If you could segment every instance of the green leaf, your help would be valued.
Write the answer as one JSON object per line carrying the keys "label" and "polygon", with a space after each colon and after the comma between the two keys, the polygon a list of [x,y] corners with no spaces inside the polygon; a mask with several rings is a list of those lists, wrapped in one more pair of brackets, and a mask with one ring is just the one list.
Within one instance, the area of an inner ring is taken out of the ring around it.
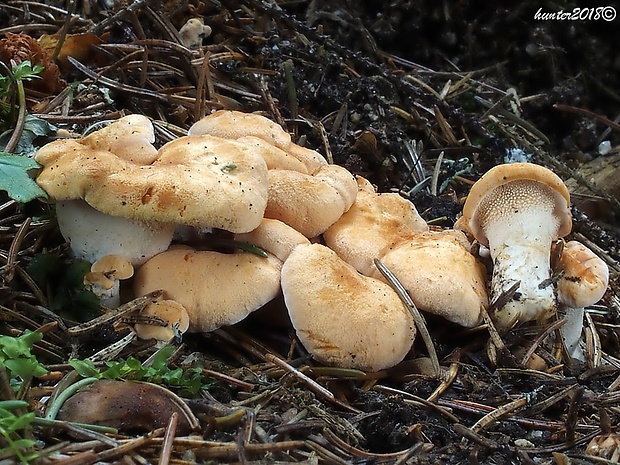
{"label": "green leaf", "polygon": [[18,338],[4,335],[0,336],[0,361],[6,368],[10,378],[18,377],[25,379],[41,376],[48,372],[45,368],[36,358],[31,352],[35,342],[41,341],[43,334],[27,330]]}
{"label": "green leaf", "polygon": [[88,378],[92,377],[99,378],[100,376],[100,371],[96,368],[94,364],[91,360],[87,360],[72,359],[68,362],[78,374],[84,378]]}
{"label": "green leaf", "polygon": [[38,198],[47,198],[47,194],[34,180],[28,173],[31,170],[37,169],[41,167],[32,159],[24,156],[13,155],[5,152],[0,152],[0,190],[6,191],[11,198],[19,202],[25,203]]}
{"label": "green leaf", "polygon": [[[29,156],[33,155],[36,151],[34,144],[35,139],[42,136],[51,136],[55,134],[57,130],[55,126],[44,120],[27,113],[19,140],[16,146],[12,151],[12,154]],[[0,149],[4,149],[4,148],[12,135],[14,129],[10,129],[0,135]]]}

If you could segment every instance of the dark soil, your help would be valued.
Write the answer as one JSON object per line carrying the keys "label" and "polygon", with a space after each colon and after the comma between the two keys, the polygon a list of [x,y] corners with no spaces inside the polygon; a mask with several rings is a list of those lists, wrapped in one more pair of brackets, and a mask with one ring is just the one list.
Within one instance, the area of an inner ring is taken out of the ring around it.
{"label": "dark soil", "polygon": [[[472,183],[492,166],[505,162],[509,149],[519,149],[568,180],[589,161],[599,158],[599,143],[610,140],[613,158],[619,154],[620,83],[619,20],[537,21],[536,12],[573,11],[571,2],[522,3],[512,8],[479,1],[439,2],[425,1],[315,1],[265,2],[258,0],[116,2],[107,9],[104,1],[56,2],[9,0],[0,6],[0,32],[24,32],[35,38],[64,29],[71,34],[93,32],[102,41],[75,60],[61,63],[59,84],[53,89],[28,89],[28,111],[77,134],[98,121],[141,112],[158,122],[158,145],[180,134],[203,115],[220,108],[258,111],[283,125],[298,142],[317,149],[337,163],[371,180],[382,191],[398,191],[411,199],[426,220],[440,227],[452,227]],[[584,451],[590,439],[620,422],[616,392],[620,365],[620,331],[617,276],[620,247],[618,233],[619,199],[603,186],[592,186],[578,177],[578,184],[606,208],[594,219],[575,206],[573,236],[597,248],[610,264],[613,279],[604,301],[592,309],[592,322],[608,364],[590,368],[555,361],[547,374],[525,369],[511,353],[533,345],[540,330],[523,328],[504,335],[508,353],[499,355],[495,365],[488,359],[488,330],[468,331],[437,321],[428,322],[441,361],[459,372],[432,401],[426,401],[442,383],[430,373],[412,368],[413,358],[427,355],[421,342],[402,365],[381,374],[322,372],[297,343],[290,328],[265,328],[256,320],[211,334],[186,337],[174,359],[222,375],[208,393],[186,400],[201,422],[194,446],[178,442],[170,456],[178,463],[440,463],[589,463]],[[17,334],[25,328],[34,330],[51,322],[23,276],[11,281],[3,268],[0,272],[0,334]],[[39,357],[64,376],[69,357],[85,358],[127,334],[111,325],[81,339],[68,337],[52,325],[39,348]],[[36,202],[22,207],[3,198],[0,261],[4,260],[24,219],[46,213],[47,206]],[[22,269],[39,252],[65,252],[52,220],[43,226],[33,224],[19,249]],[[190,17],[201,17],[214,31],[197,51],[178,50],[175,33]],[[44,429],[35,431],[43,447],[86,439]],[[49,394],[57,379],[33,384],[28,398],[36,411],[43,411],[41,392]],[[276,353],[331,393],[319,391],[296,373],[274,365],[269,356]],[[135,453],[157,462],[161,446],[140,447],[122,463],[138,463]],[[471,427],[493,408],[507,408],[505,415],[474,432]],[[146,359],[154,349],[143,345],[127,347],[120,356]],[[424,179],[432,176],[440,156],[436,193]],[[242,407],[246,414],[227,423],[221,420]],[[72,97],[53,104],[70,83]],[[534,352],[552,363],[552,355],[540,347]],[[57,464],[74,453],[61,446],[62,455]],[[66,11],[73,9],[73,19],[65,24]],[[279,450],[276,445],[288,441],[291,447]],[[95,453],[113,446],[102,442]],[[523,404],[507,407],[522,398]]]}

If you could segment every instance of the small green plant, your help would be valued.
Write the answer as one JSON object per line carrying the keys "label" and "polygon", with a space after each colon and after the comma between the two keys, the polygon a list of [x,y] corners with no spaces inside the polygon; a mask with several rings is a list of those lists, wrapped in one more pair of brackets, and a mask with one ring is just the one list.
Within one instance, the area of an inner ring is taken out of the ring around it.
{"label": "small green plant", "polygon": [[32,378],[42,376],[48,372],[32,353],[33,345],[42,339],[43,335],[38,332],[33,332],[29,330],[25,330],[21,336],[15,337],[4,335],[0,335],[0,365],[4,366],[7,371],[11,384],[16,388],[24,381]]}
{"label": "small green plant", "polygon": [[7,445],[6,447],[0,447],[0,456],[6,456],[10,454],[16,456],[21,463],[30,463],[30,458],[27,451],[36,445],[36,441],[31,439],[22,438],[19,432],[32,428],[32,424],[35,419],[35,414],[31,412],[23,414],[15,414],[13,410],[20,409],[24,409],[28,406],[28,402],[17,400],[5,400],[0,402],[0,436]]}
{"label": "small green plant", "polygon": [[190,394],[195,394],[211,385],[213,381],[205,376],[200,368],[171,368],[166,361],[174,351],[174,347],[170,346],[164,348],[157,353],[149,366],[145,366],[137,359],[129,356],[126,360],[110,361],[106,362],[107,368],[103,371],[97,368],[91,361],[74,359],[68,363],[82,376],[86,378],[105,379],[122,379],[140,381],[145,381],[158,384]]}
{"label": "small green plant", "polygon": [[12,199],[24,203],[37,198],[46,198],[47,194],[34,181],[29,173],[41,167],[30,157],[35,151],[33,141],[38,137],[52,134],[56,128],[45,121],[26,114],[26,100],[24,82],[40,78],[39,74],[43,69],[42,65],[33,66],[30,61],[24,61],[9,67],[0,61],[0,190],[5,190]]}
{"label": "small green plant", "polygon": [[31,62],[27,60],[14,65],[10,68],[5,64],[0,61],[0,115],[3,125],[0,129],[2,132],[12,128],[16,124],[20,107],[23,100],[25,103],[25,91],[23,87],[23,82],[30,81],[42,78],[38,75],[44,70],[43,66],[37,65],[33,66]]}

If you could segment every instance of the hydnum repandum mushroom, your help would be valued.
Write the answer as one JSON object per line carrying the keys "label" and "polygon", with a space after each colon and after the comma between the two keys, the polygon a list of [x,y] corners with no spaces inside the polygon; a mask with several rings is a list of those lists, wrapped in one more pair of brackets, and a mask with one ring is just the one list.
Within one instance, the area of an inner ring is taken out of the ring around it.
{"label": "hydnum repandum mushroom", "polygon": [[479,324],[482,315],[481,310],[487,305],[486,274],[484,267],[471,252],[471,245],[461,231],[429,232],[427,225],[417,212],[412,203],[395,193],[378,194],[366,180],[358,177],[359,190],[355,201],[349,210],[323,234],[326,245],[361,273],[382,280],[386,280],[374,264],[374,259],[378,257],[402,283],[419,310],[438,315],[458,324],[469,327]]}
{"label": "hydnum repandum mushroom", "polygon": [[560,330],[569,357],[585,361],[584,350],[580,347],[585,307],[592,305],[599,301],[607,290],[609,279],[609,269],[605,261],[579,241],[570,241],[563,245],[559,266],[559,278],[557,284],[557,294],[560,315],[567,320]]}
{"label": "hydnum repandum mushroom", "polygon": [[[43,167],[37,178],[37,183],[56,201],[69,208],[67,214],[59,212],[59,223],[63,234],[77,257],[95,261],[103,255],[120,254],[129,258],[134,265],[139,265],[151,256],[167,248],[177,225],[183,224],[192,226],[223,229],[234,233],[247,232],[256,228],[262,220],[267,201],[268,185],[266,164],[260,154],[240,149],[236,143],[216,137],[204,135],[181,137],[166,144],[158,150],[156,159],[150,163],[137,163],[122,157],[109,150],[95,149],[79,140],[58,140],[44,146],[35,154],[35,158]],[[80,216],[86,213],[93,214],[84,221]]]}
{"label": "hydnum repandum mushroom", "polygon": [[134,273],[134,268],[130,260],[124,256],[120,255],[105,255],[92,264],[90,272],[84,276],[84,282],[85,286],[98,296],[102,304],[111,308],[119,307],[120,302],[120,281],[130,279]]}
{"label": "hydnum repandum mushroom", "polygon": [[[463,215],[458,224],[471,234],[479,243],[489,248],[493,264],[491,284],[491,297],[493,302],[501,301],[503,305],[494,309],[493,317],[498,328],[507,329],[518,323],[536,320],[545,321],[557,311],[555,292],[550,272],[550,250],[553,241],[568,234],[572,227],[569,192],[562,180],[549,169],[530,163],[515,163],[496,166],[483,175],[472,187],[464,205]],[[516,291],[506,300],[507,294],[518,285]]]}
{"label": "hydnum repandum mushroom", "polygon": [[208,134],[228,139],[236,139],[248,136],[258,137],[301,161],[306,167],[307,172],[311,174],[319,167],[327,164],[325,158],[316,151],[300,146],[292,142],[290,134],[284,130],[281,126],[265,117],[255,113],[246,113],[228,110],[219,110],[196,122],[188,131],[188,135]]}
{"label": "hydnum repandum mushroom", "polygon": [[223,326],[237,323],[275,298],[280,293],[280,275],[282,263],[297,246],[309,244],[309,240],[292,228],[277,220],[264,219],[254,231],[236,236],[238,241],[250,241],[267,253],[263,256],[240,250],[233,253],[223,253],[211,250],[197,250],[187,247],[175,246],[151,258],[137,271],[134,281],[134,294],[141,296],[155,290],[163,290],[166,299],[171,299],[183,305],[189,314],[189,332],[208,332]]}
{"label": "hydnum repandum mushroom", "polygon": [[391,367],[402,361],[410,349],[415,337],[415,327],[412,315],[400,299],[397,293],[388,284],[363,275],[341,259],[329,248],[320,244],[309,244],[296,246],[282,267],[282,290],[291,321],[302,344],[315,359],[326,364],[369,371],[377,371]]}

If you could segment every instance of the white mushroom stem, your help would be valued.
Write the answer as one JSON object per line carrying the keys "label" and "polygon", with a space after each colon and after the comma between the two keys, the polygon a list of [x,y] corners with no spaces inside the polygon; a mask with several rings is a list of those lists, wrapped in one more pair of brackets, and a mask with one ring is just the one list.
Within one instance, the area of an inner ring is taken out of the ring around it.
{"label": "white mushroom stem", "polygon": [[583,323],[585,312],[585,307],[565,307],[566,314],[565,315],[566,323],[559,330],[568,354],[571,359],[575,359],[584,362],[586,361],[585,350],[580,345],[583,327]]}
{"label": "white mushroom stem", "polygon": [[489,250],[494,264],[491,285],[491,297],[493,301],[503,295],[516,283],[520,283],[513,297],[502,307],[496,310],[496,322],[499,327],[506,328],[518,322],[546,319],[556,311],[556,301],[553,288],[550,282],[550,250],[552,241],[557,237],[558,221],[554,213],[554,204],[552,199],[539,198],[537,203],[531,202],[518,208],[505,208],[486,215],[485,231],[489,241]]}
{"label": "white mushroom stem", "polygon": [[56,210],[60,232],[70,245],[71,250],[76,258],[84,259],[93,262],[106,255],[116,254],[124,256],[135,266],[139,266],[151,257],[167,249],[172,239],[175,227],[173,224],[153,222],[148,223],[105,214],[91,207],[85,202],[80,200],[57,201]]}

